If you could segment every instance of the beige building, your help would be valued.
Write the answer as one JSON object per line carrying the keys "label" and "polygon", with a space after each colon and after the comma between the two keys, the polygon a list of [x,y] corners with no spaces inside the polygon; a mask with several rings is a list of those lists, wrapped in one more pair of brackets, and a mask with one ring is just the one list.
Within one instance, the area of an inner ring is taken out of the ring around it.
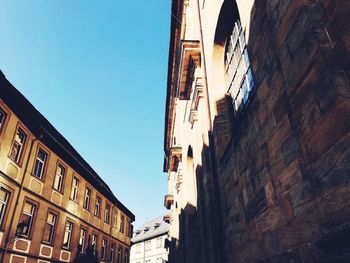
{"label": "beige building", "polygon": [[132,245],[130,255],[130,263],[164,263],[168,262],[168,251],[165,247],[165,243],[168,237],[169,225],[166,221],[167,217],[160,216],[147,222],[135,231],[133,235],[132,241]]}
{"label": "beige building", "polygon": [[112,262],[125,263],[129,262],[130,241],[134,216],[114,195],[110,188],[69,143],[30,103],[27,99],[14,88],[0,71],[0,240],[1,262],[31,263],[70,262],[86,253],[88,249],[103,262]]}
{"label": "beige building", "polygon": [[216,0],[173,0],[171,7],[171,23],[165,119],[164,150],[164,167],[168,180],[168,191],[163,204],[170,210],[169,263],[200,263],[230,262],[245,263],[284,262],[350,262],[349,250],[350,212],[349,164],[350,160],[350,73],[349,69],[350,53],[350,1],[336,0]]}

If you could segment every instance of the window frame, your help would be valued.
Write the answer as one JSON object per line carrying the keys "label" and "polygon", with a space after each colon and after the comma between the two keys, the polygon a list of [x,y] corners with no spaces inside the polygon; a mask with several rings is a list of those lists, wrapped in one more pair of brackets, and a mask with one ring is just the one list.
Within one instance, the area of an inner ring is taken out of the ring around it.
{"label": "window frame", "polygon": [[[74,222],[72,220],[68,219],[66,219],[64,226],[63,236],[62,241],[62,246],[61,244],[62,249],[66,250],[70,250],[72,239],[72,238],[74,234]],[[64,244],[66,230],[67,224],[71,224],[71,228],[69,234],[70,232],[68,244],[66,247]]]}
{"label": "window frame", "polygon": [[7,218],[9,213],[9,209],[11,205],[12,201],[13,192],[15,192],[11,189],[7,189],[9,188],[2,186],[1,184],[0,189],[2,189],[9,194],[6,201],[5,208],[1,217],[1,213],[0,215],[0,230],[3,231],[5,230],[6,222],[7,222]]}
{"label": "window frame", "polygon": [[[88,211],[90,211],[91,202],[92,188],[91,188],[88,186],[86,186],[85,189],[84,200],[83,204],[83,208]],[[88,201],[86,204],[86,198],[88,195]],[[89,195],[86,194],[89,193]]]}
{"label": "window frame", "polygon": [[[38,143],[36,151],[36,153],[32,169],[32,176],[44,182],[46,176],[49,159],[50,153],[49,155],[49,151],[45,148],[39,143]],[[43,164],[42,172],[41,173],[41,177],[38,177],[36,174],[35,176],[35,171],[36,163],[38,159],[38,155],[40,150],[46,154],[46,158]]]}
{"label": "window frame", "polygon": [[[62,194],[63,194],[64,190],[64,186],[65,178],[67,174],[67,167],[62,161],[58,160],[56,164],[55,174],[54,175],[52,188],[56,191]],[[58,174],[58,167],[59,167],[63,168],[64,174],[63,172],[62,179],[60,189],[55,188],[56,178]]]}
{"label": "window frame", "polygon": [[[18,123],[15,130],[11,144],[10,150],[8,155],[9,159],[10,159],[20,167],[22,166],[24,157],[29,139],[30,138],[30,134],[28,131],[22,124]],[[11,154],[14,144],[16,141],[16,137],[17,133],[20,129],[21,130],[25,136],[24,142],[21,145],[21,149],[19,154],[17,158],[12,158]]]}
{"label": "window frame", "polygon": [[107,201],[105,205],[104,216],[104,223],[108,224],[108,226],[111,222],[111,207],[109,203]]}
{"label": "window frame", "polygon": [[[79,245],[78,249],[79,253],[84,254],[85,252],[86,243],[88,234],[88,232],[87,228],[86,228],[82,226],[80,228],[79,234],[78,247]],[[81,239],[82,235],[81,236],[82,230],[84,234],[84,237],[85,238]],[[80,244],[80,240],[83,240],[83,244]]]}
{"label": "window frame", "polygon": [[110,246],[109,261],[110,263],[114,263],[115,261],[114,262],[115,258],[115,250],[116,246],[114,242],[110,242]]}
{"label": "window frame", "polygon": [[9,110],[5,104],[3,104],[1,98],[0,100],[0,111],[4,113],[4,117],[2,122],[0,122],[0,136],[2,136],[3,132],[6,128],[11,115],[11,111]]}
{"label": "window frame", "polygon": [[36,211],[39,211],[39,203],[27,197],[25,197],[23,201],[23,202],[20,215],[18,221],[18,223],[21,223],[21,220],[20,222],[23,213],[25,204],[28,203],[34,206],[35,207],[34,210],[33,214],[31,218],[31,223],[28,227],[28,233],[25,235],[22,234],[21,238],[32,239],[33,229],[33,225],[36,221],[38,212]]}
{"label": "window frame", "polygon": [[[78,177],[74,175],[72,176],[71,189],[69,199],[77,203],[78,203],[78,199],[79,185],[80,181]],[[76,179],[77,184],[75,188],[74,187],[74,183],[73,185],[74,179]],[[75,194],[74,198],[72,198],[73,188],[75,189]]]}
{"label": "window frame", "polygon": [[101,196],[100,196],[96,193],[95,203],[94,212],[94,216],[98,218],[100,218],[101,214],[101,208],[102,200]]}
{"label": "window frame", "polygon": [[[46,218],[46,222],[45,223],[42,238],[42,243],[52,245],[54,244],[55,237],[54,239],[57,230],[57,226],[59,221],[59,214],[55,211],[49,208],[47,212]],[[52,235],[51,240],[49,241],[45,241],[44,238],[45,230],[46,226],[48,223],[48,218],[49,214],[51,214],[55,216],[55,222],[53,226]]]}
{"label": "window frame", "polygon": [[[93,231],[91,241],[91,245],[93,249],[93,255],[96,255],[98,248],[98,234],[94,232]],[[95,239],[95,243],[94,241],[94,237],[96,237]]]}
{"label": "window frame", "polygon": [[125,230],[125,217],[122,213],[120,216],[120,217],[119,232],[123,234],[124,234]]}
{"label": "window frame", "polygon": [[107,255],[108,241],[106,238],[102,238],[101,249],[101,260],[105,261],[107,259]]}

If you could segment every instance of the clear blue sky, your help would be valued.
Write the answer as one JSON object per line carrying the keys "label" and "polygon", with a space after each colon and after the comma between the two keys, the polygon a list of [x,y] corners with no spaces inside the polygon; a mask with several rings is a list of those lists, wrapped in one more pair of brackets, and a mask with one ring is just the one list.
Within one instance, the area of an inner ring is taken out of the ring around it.
{"label": "clear blue sky", "polygon": [[0,0],[0,68],[12,84],[58,129],[109,185],[119,200],[125,204],[136,216],[136,227],[147,220],[167,212],[163,207],[163,198],[167,191],[166,175],[162,172],[164,112],[170,23],[170,0],[131,1],[111,0],[38,0],[24,1]]}

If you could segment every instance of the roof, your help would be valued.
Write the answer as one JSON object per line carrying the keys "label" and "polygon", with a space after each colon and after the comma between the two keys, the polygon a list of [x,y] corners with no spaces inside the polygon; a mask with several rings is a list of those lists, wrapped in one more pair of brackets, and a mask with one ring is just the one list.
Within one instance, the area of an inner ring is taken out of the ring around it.
{"label": "roof", "polygon": [[18,117],[27,128],[48,147],[60,157],[64,161],[89,182],[93,187],[106,196],[109,200],[134,221],[135,217],[133,213],[126,208],[115,196],[109,187],[93,169],[74,148],[54,127],[18,90],[8,81],[2,71],[0,69],[0,97],[4,102]]}
{"label": "roof", "polygon": [[168,233],[169,229],[169,223],[167,223],[163,220],[164,216],[160,216],[147,222],[140,227],[134,232],[133,236],[132,240],[131,238],[132,243],[137,243],[157,237]]}

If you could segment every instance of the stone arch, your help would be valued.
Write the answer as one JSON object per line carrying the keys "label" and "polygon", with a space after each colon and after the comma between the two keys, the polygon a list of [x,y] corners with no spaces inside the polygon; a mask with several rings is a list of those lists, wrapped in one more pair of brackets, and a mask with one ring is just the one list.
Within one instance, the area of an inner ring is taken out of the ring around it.
{"label": "stone arch", "polygon": [[225,55],[225,46],[227,37],[231,34],[235,23],[239,18],[240,20],[239,12],[237,4],[235,0],[225,0],[222,5],[217,22],[215,31],[212,62],[213,83],[223,88],[225,85],[225,67],[224,63]]}

